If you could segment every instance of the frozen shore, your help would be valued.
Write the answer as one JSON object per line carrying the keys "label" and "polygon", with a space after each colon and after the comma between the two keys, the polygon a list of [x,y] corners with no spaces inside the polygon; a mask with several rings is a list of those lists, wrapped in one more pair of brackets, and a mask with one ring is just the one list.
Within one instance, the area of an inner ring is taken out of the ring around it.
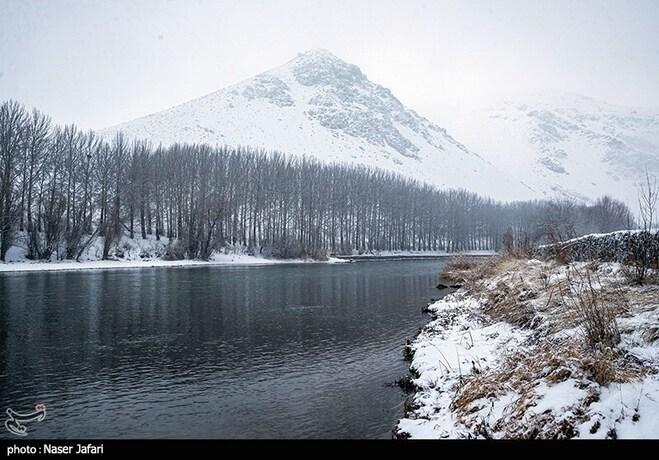
{"label": "frozen shore", "polygon": [[[640,286],[629,283],[624,267],[616,263],[576,263],[561,265],[554,262],[495,258],[473,269],[475,274],[462,288],[427,307],[433,317],[409,347],[412,360],[410,367],[415,393],[406,405],[406,413],[393,432],[397,438],[659,438],[659,285],[654,281]],[[581,314],[577,297],[588,296],[593,306],[612,313],[612,331],[616,333],[614,344],[588,343],[588,325]],[[585,291],[573,287],[586,279],[589,283]]]}

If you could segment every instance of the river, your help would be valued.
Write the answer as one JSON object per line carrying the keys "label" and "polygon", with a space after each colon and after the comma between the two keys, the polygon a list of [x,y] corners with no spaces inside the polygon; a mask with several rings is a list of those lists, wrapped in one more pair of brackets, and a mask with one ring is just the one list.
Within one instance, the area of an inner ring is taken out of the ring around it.
{"label": "river", "polygon": [[[407,365],[402,358],[402,346],[428,319],[420,310],[433,297],[440,297],[434,286],[442,262],[438,260],[402,261],[374,261],[345,264],[291,264],[270,266],[159,268],[65,272],[1,273],[0,279],[0,410],[31,411],[38,402],[47,405],[47,419],[29,426],[30,437],[103,438],[389,438],[396,420],[402,416],[404,397],[400,389],[385,385],[407,375]],[[3,430],[0,438],[13,436]]]}

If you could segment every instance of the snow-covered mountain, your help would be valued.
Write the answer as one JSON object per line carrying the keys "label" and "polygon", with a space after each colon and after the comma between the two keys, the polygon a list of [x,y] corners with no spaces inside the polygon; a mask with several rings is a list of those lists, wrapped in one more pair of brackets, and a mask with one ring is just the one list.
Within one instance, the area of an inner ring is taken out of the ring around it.
{"label": "snow-covered mountain", "polygon": [[521,178],[531,187],[546,197],[567,196],[587,201],[607,193],[625,201],[633,207],[637,205],[638,183],[645,178],[645,169],[659,178],[659,110],[625,108],[573,94],[547,92],[519,97],[514,101],[505,101],[485,110],[467,111],[447,117],[446,125],[468,145],[499,168],[517,178]]}
{"label": "snow-covered mountain", "polygon": [[639,184],[646,170],[659,177],[659,111],[619,107],[577,95],[561,93],[536,94],[502,102],[488,109],[451,113],[443,122],[462,143],[442,128],[407,108],[387,89],[370,81],[357,66],[344,62],[326,50],[314,50],[300,54],[286,64],[224,89],[161,112],[101,131],[108,138],[120,129],[129,136],[167,145],[178,142],[239,145],[315,157],[322,160],[365,164],[393,171],[442,187],[459,187],[504,200],[565,196],[587,201],[608,193],[635,207]]}
{"label": "snow-covered mountain", "polygon": [[178,142],[239,145],[279,151],[294,155],[308,155],[322,160],[365,164],[397,172],[442,187],[459,187],[504,200],[527,198],[535,194],[522,181],[514,179],[457,141],[443,129],[404,106],[388,89],[371,82],[357,66],[344,62],[326,50],[315,50],[300,54],[286,64],[235,85],[164,111],[104,130],[101,134],[109,138],[119,129],[132,138],[140,138],[167,145]]}

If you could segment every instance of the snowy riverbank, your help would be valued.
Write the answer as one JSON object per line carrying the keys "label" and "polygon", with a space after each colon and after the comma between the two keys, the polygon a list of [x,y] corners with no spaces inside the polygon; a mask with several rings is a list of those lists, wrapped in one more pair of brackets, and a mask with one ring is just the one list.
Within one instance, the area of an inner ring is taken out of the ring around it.
{"label": "snowy riverbank", "polygon": [[269,259],[242,254],[218,254],[208,261],[200,260],[177,260],[171,261],[155,259],[151,260],[103,260],[79,262],[71,261],[45,262],[20,262],[0,263],[0,273],[16,272],[85,270],[106,269],[147,268],[156,268],[229,265],[266,265],[300,263],[344,263],[344,260],[330,258],[324,262],[310,259]]}
{"label": "snowy riverbank", "polygon": [[48,261],[34,261],[26,258],[26,245],[24,241],[25,236],[20,234],[16,243],[7,254],[7,262],[0,262],[0,273],[17,272],[82,270],[107,269],[145,268],[156,267],[179,267],[229,265],[266,265],[290,263],[343,263],[347,261],[332,257],[324,261],[309,259],[280,259],[266,258],[249,254],[243,247],[226,248],[222,251],[214,252],[208,260],[167,260],[163,257],[167,252],[169,240],[164,237],[157,240],[151,236],[146,239],[130,239],[124,236],[121,241],[111,253],[111,260],[102,260],[102,238],[97,239],[85,250],[79,261],[71,260],[58,260],[57,253]]}
{"label": "snowy riverbank", "polygon": [[[654,281],[641,286],[630,283],[624,267],[616,263],[576,263],[561,265],[554,262],[494,258],[473,269],[474,277],[464,281],[464,287],[429,306],[433,319],[411,344],[412,360],[410,367],[416,391],[395,431],[397,438],[659,438],[659,317],[659,285]],[[593,332],[586,319],[589,311],[612,315],[605,331],[610,332],[611,343],[589,341]]]}
{"label": "snowy riverbank", "polygon": [[[168,259],[167,255],[170,251],[170,240],[164,236],[157,240],[153,235],[147,235],[147,239],[122,237],[118,244],[114,244],[110,253],[110,260],[102,260],[103,248],[103,238],[97,238],[84,250],[78,261],[62,258],[64,248],[56,248],[49,261],[36,261],[27,259],[27,234],[18,231],[15,243],[6,254],[6,262],[0,262],[0,272],[50,271],[133,268],[202,266],[215,265],[260,265],[294,263],[343,263],[362,260],[392,260],[430,258],[453,256],[457,254],[443,251],[374,251],[366,253],[331,256],[326,260],[304,259],[279,259],[255,255],[242,246],[226,247],[219,251],[215,251],[208,260]],[[466,256],[493,255],[494,251],[470,251],[459,254]]]}

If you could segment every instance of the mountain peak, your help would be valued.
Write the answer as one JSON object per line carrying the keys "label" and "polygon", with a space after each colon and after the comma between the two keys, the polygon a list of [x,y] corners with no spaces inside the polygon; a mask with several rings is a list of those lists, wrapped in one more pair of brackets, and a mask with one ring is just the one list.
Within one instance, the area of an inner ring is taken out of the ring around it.
{"label": "mountain peak", "polygon": [[326,49],[319,48],[300,53],[289,64],[293,74],[298,82],[305,86],[328,85],[350,85],[365,81],[367,78],[361,71],[358,66],[345,62]]}
{"label": "mountain peak", "polygon": [[[343,162],[375,166],[444,187],[463,187],[472,183],[475,191],[506,199],[529,192],[522,184],[516,183],[451,137],[446,131],[404,106],[389,89],[370,81],[357,66],[344,61],[325,49],[314,49],[299,54],[287,63],[232,86],[165,111],[106,130],[104,136],[120,130],[129,137],[146,139],[166,145],[180,142],[213,144],[248,145],[255,148],[279,151],[298,156],[310,155],[329,162]],[[504,182],[509,187],[499,187]]]}
{"label": "mountain peak", "polygon": [[312,59],[321,58],[327,58],[332,59],[339,60],[339,58],[327,49],[323,48],[317,48],[313,49],[298,53],[297,58],[314,58]]}

